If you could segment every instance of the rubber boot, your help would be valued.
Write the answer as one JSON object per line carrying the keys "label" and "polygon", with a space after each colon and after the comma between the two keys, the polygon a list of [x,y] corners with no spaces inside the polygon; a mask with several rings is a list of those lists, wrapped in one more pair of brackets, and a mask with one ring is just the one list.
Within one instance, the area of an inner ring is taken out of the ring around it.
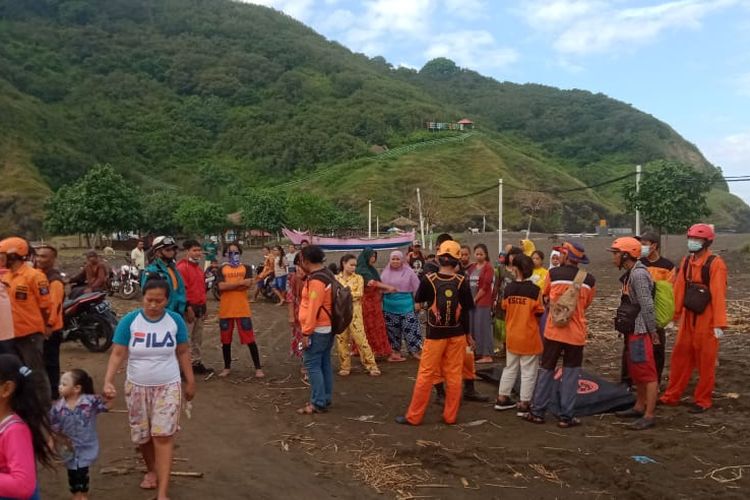
{"label": "rubber boot", "polygon": [[463,399],[467,401],[480,402],[489,402],[490,398],[477,392],[475,388],[474,380],[464,380],[464,386]]}
{"label": "rubber boot", "polygon": [[439,383],[434,385],[436,396],[433,403],[443,406],[445,402],[445,388],[443,383]]}

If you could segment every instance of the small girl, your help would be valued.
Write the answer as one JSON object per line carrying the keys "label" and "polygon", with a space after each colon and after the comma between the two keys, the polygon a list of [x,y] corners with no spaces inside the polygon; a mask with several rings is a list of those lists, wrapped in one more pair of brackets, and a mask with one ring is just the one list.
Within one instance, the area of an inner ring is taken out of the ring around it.
{"label": "small girl", "polygon": [[19,358],[12,354],[0,354],[0,497],[36,500],[40,499],[36,473],[35,459],[47,466],[51,465],[54,454],[46,438],[51,432],[47,414],[37,397],[30,379],[31,370],[22,364]]}
{"label": "small girl", "polygon": [[69,486],[74,500],[82,500],[88,498],[87,494],[89,490],[89,467],[97,458],[99,451],[99,446],[96,428],[96,418],[98,414],[108,411],[108,407],[102,397],[94,394],[94,386],[92,378],[82,369],[74,369],[63,374],[60,380],[59,391],[61,397],[53,406],[50,411],[50,423],[53,430],[59,433],[70,441],[72,448],[70,455],[63,457],[68,471]]}

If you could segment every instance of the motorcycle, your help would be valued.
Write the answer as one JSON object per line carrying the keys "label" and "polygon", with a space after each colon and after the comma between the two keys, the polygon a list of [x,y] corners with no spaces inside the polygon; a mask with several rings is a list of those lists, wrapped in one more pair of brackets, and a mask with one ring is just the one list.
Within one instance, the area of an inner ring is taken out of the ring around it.
{"label": "motorcycle", "polygon": [[112,344],[114,332],[117,324],[117,317],[109,301],[105,300],[108,295],[104,292],[93,292],[82,294],[76,298],[65,301],[63,305],[64,325],[62,332],[62,341],[80,341],[90,352],[105,352]]}
{"label": "motorcycle", "polygon": [[111,269],[110,274],[109,285],[110,295],[117,293],[120,297],[126,300],[130,300],[136,296],[140,288],[140,272],[138,268],[130,263],[129,259],[126,258],[127,264],[122,265],[118,270]]}
{"label": "motorcycle", "polygon": [[206,269],[204,273],[204,280],[207,294],[210,291],[215,300],[219,300],[220,296],[220,292],[218,288],[218,272],[219,268],[215,265],[212,265]]}
{"label": "motorcycle", "polygon": [[[267,276],[267,277],[260,281],[256,282],[256,286],[257,286],[262,296],[269,300],[276,301],[278,300],[273,288],[274,280],[274,274],[272,273]],[[262,274],[263,270],[263,263],[255,268],[255,276]]]}

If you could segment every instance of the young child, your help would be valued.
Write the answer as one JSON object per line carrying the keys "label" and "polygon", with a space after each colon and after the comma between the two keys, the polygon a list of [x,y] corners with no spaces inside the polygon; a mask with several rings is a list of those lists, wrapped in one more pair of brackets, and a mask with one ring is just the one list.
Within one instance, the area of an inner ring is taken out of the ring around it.
{"label": "young child", "polygon": [[53,430],[68,439],[72,447],[70,455],[62,457],[68,470],[68,478],[70,490],[74,500],[88,499],[89,483],[89,468],[96,459],[99,452],[99,446],[96,428],[96,418],[98,414],[108,411],[108,407],[102,397],[94,394],[94,387],[92,378],[82,369],[74,369],[65,373],[61,376],[59,388],[60,399],[54,404],[50,411],[50,423]]}
{"label": "young child", "polygon": [[[519,416],[523,416],[530,411],[530,404],[536,380],[539,356],[543,349],[541,337],[539,333],[539,317],[544,311],[540,288],[531,281],[534,265],[531,257],[521,254],[514,257],[512,265],[516,270],[516,281],[510,283],[505,287],[502,303],[502,307],[505,312],[506,330],[506,366],[502,374],[494,410],[504,410],[516,408]],[[516,404],[510,397],[520,368],[521,374],[520,403]]]}
{"label": "young child", "polygon": [[36,473],[35,458],[44,465],[50,465],[54,454],[48,443],[47,438],[51,433],[47,414],[37,397],[30,379],[31,370],[22,364],[19,358],[12,354],[0,354],[0,498],[21,498],[35,500],[40,499]]}

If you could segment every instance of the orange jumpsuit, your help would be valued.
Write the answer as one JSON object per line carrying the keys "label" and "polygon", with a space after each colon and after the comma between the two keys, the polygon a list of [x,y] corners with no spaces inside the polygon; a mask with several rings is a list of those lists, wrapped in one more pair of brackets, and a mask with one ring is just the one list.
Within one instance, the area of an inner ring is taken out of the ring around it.
{"label": "orange jumpsuit", "polygon": [[683,266],[689,264],[688,272],[692,282],[702,283],[701,272],[703,265],[711,254],[710,249],[702,257],[685,259],[677,272],[674,285],[675,307],[675,322],[679,322],[679,329],[671,360],[669,386],[660,399],[664,404],[677,405],[690,380],[693,370],[697,367],[699,376],[694,395],[694,403],[704,408],[710,408],[712,404],[712,393],[715,382],[715,370],[719,343],[714,334],[714,328],[727,328],[726,307],[727,269],[723,260],[717,256],[710,267],[709,273],[710,279],[708,284],[711,294],[711,301],[703,313],[697,314],[683,307],[686,285],[685,274]]}

